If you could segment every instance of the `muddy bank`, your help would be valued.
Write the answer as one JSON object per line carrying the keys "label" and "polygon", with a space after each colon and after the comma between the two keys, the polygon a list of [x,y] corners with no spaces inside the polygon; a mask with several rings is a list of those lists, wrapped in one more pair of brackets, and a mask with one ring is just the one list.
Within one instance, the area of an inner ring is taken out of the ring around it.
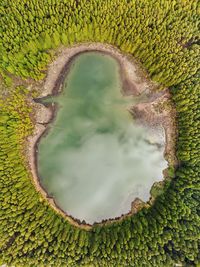
{"label": "muddy bank", "polygon": [[[165,131],[165,149],[166,159],[170,155],[170,159],[174,154],[175,147],[172,140],[174,136],[174,129],[172,112],[173,108],[166,107],[163,103],[168,102],[170,96],[167,90],[161,93],[155,93],[157,86],[147,79],[147,75],[142,70],[137,62],[125,55],[123,55],[117,50],[110,46],[104,46],[101,44],[92,44],[86,45],[82,45],[69,48],[64,48],[58,51],[57,59],[49,66],[46,79],[42,85],[40,97],[44,97],[50,95],[54,95],[60,92],[66,75],[75,56],[85,52],[96,51],[108,54],[116,58],[120,65],[120,73],[123,85],[123,94],[128,95],[140,95],[144,93],[147,95],[148,99],[145,103],[140,103],[131,108],[132,113],[137,122],[153,127],[161,124]],[[43,197],[48,200],[50,204],[55,210],[57,212],[66,218],[72,224],[87,230],[91,229],[92,225],[87,224],[76,219],[68,215],[58,206],[53,198],[49,197],[47,193],[41,185],[37,169],[37,148],[40,138],[48,132],[47,124],[54,119],[56,109],[54,106],[46,107],[43,105],[38,103],[34,103],[36,113],[35,114],[35,131],[33,136],[28,139],[28,159],[31,172],[33,176],[33,180],[37,190],[42,193]],[[122,219],[135,213],[144,206],[149,205],[136,198],[132,203],[132,207],[130,212],[117,218],[105,220],[97,224],[108,223]]]}
{"label": "muddy bank", "polygon": [[176,153],[176,146],[175,148],[176,142],[177,133],[176,124],[176,115],[175,108],[170,101],[170,94],[168,89],[166,89],[159,93],[150,93],[148,101],[144,103],[140,103],[132,107],[131,112],[136,120],[140,123],[144,124],[153,128],[155,128],[159,125],[163,127],[165,135],[165,145],[164,158],[168,161],[169,165],[177,165],[178,163],[175,155]]}

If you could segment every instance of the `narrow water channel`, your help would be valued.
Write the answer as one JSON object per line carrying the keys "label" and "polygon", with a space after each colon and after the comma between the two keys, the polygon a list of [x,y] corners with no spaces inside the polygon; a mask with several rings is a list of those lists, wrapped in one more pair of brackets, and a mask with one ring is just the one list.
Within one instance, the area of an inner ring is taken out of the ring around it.
{"label": "narrow water channel", "polygon": [[53,196],[57,204],[68,214],[80,220],[84,220],[89,223],[99,222],[104,219],[117,217],[130,211],[132,201],[137,197],[145,201],[149,199],[151,187],[155,181],[162,180],[162,170],[168,165],[163,156],[164,144],[158,147],[154,142],[160,142],[160,138],[144,127],[135,123],[127,108],[140,100],[136,97],[121,95],[122,88],[119,63],[111,56],[95,52],[88,52],[77,56],[73,61],[66,76],[63,90],[58,96],[51,98],[59,106],[54,121],[48,125],[48,134],[41,138],[38,148],[38,170],[42,185],[51,197]]}

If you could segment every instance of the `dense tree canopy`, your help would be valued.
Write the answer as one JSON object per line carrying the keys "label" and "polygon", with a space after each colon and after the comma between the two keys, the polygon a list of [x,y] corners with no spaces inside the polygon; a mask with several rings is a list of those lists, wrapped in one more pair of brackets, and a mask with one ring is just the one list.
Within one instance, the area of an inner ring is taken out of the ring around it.
{"label": "dense tree canopy", "polygon": [[26,79],[31,77],[37,80],[44,78],[47,65],[52,59],[54,52],[61,44],[67,46],[82,42],[99,42],[112,44],[139,59],[153,80],[169,88],[177,110],[177,120],[179,133],[177,145],[177,154],[180,164],[172,181],[166,184],[164,193],[158,196],[153,206],[143,209],[135,215],[118,222],[103,226],[94,226],[89,232],[73,226],[62,217],[56,213],[35,189],[31,181],[31,177],[24,154],[26,146],[26,138],[33,132],[32,109],[30,105],[31,92],[23,87],[17,87],[1,95],[0,106],[0,263],[9,266],[105,266],[109,267],[120,266],[148,267],[157,266],[173,266],[177,263],[182,263],[186,266],[196,266],[200,261],[199,247],[200,223],[200,180],[200,138],[199,37],[199,4],[197,0],[74,0],[0,0],[0,73],[6,85],[10,86],[10,74]]}

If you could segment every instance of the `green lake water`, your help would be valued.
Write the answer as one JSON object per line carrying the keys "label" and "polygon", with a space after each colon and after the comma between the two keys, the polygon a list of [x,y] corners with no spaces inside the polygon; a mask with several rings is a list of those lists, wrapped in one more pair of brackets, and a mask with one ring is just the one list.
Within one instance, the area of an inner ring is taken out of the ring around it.
{"label": "green lake water", "polygon": [[156,181],[162,180],[162,170],[168,165],[163,157],[164,145],[158,146],[152,143],[161,137],[144,127],[135,123],[127,108],[141,99],[131,96],[123,96],[121,92],[122,88],[118,62],[110,56],[95,52],[90,52],[79,55],[74,59],[66,78],[63,90],[59,95],[47,100],[57,102],[58,108],[55,120],[49,124],[48,134],[41,138],[38,148],[38,169],[42,185],[51,197],[53,196],[57,204],[68,214],[80,220],[84,220],[88,223],[99,222],[104,219],[117,217],[130,211],[132,201],[137,197],[145,201],[149,199],[151,186]]}

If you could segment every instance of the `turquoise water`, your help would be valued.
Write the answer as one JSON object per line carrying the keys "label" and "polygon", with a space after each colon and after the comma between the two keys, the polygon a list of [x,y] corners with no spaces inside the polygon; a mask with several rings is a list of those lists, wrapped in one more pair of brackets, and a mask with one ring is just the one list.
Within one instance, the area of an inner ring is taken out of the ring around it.
{"label": "turquoise water", "polygon": [[74,60],[67,75],[62,93],[49,100],[57,103],[58,109],[54,122],[49,124],[49,133],[41,139],[38,149],[38,169],[42,184],[45,188],[49,195],[53,196],[59,206],[68,214],[76,218],[90,223],[99,222],[104,219],[113,218],[128,212],[131,206],[131,202],[137,197],[147,202],[152,184],[156,181],[162,180],[162,171],[167,165],[163,157],[164,147],[159,148],[147,140],[154,138],[146,128],[135,123],[128,109],[130,105],[136,103],[140,99],[121,95],[122,88],[118,62],[113,57],[96,52],[89,52],[77,56]]}

